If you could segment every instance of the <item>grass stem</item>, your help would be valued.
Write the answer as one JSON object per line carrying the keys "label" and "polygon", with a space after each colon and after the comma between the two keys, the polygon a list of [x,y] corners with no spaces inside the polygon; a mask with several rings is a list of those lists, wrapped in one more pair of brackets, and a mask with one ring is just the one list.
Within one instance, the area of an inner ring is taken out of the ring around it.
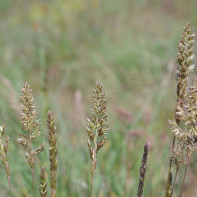
{"label": "grass stem", "polygon": [[34,176],[33,175],[34,169],[32,167],[32,187],[33,193],[33,197],[35,197],[35,193],[34,184]]}
{"label": "grass stem", "polygon": [[94,174],[93,172],[91,179],[91,184],[90,193],[90,197],[92,197],[92,190],[93,184]]}
{"label": "grass stem", "polygon": [[185,169],[184,175],[181,187],[180,197],[182,197],[183,187],[186,175],[188,166],[190,160],[190,156],[188,156],[187,163]]}
{"label": "grass stem", "polygon": [[179,169],[179,165],[178,163],[176,170],[174,179],[172,187],[172,196],[173,194],[174,188],[177,176]]}

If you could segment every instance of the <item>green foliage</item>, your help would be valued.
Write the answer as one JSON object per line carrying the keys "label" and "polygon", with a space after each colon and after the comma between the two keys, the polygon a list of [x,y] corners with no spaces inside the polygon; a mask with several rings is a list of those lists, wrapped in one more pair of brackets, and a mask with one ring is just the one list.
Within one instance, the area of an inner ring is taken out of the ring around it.
{"label": "green foliage", "polygon": [[[174,78],[176,50],[180,30],[186,19],[196,26],[196,3],[185,1],[159,1],[155,2],[151,1],[88,1],[85,5],[83,0],[58,1],[34,1],[21,3],[14,1],[0,1],[1,18],[0,57],[1,61],[0,72],[0,113],[1,121],[6,124],[6,132],[10,139],[8,151],[8,159],[11,171],[15,176],[11,177],[11,181],[14,197],[27,197],[32,192],[31,185],[31,176],[28,165],[24,165],[24,151],[18,148],[16,140],[18,133],[23,133],[18,117],[19,93],[22,84],[26,81],[30,82],[39,112],[36,119],[41,119],[40,129],[42,134],[33,145],[33,148],[42,143],[48,144],[48,136],[46,118],[49,109],[53,110],[57,124],[58,156],[57,196],[87,197],[89,193],[89,155],[86,145],[87,139],[85,119],[88,111],[90,92],[96,79],[101,82],[107,94],[109,120],[110,130],[106,144],[102,148],[97,156],[98,160],[94,183],[94,194],[99,197],[106,196],[112,197],[125,196],[135,196],[138,184],[139,170],[145,139],[150,136],[151,144],[149,156],[149,163],[146,175],[146,181],[144,187],[143,196],[162,196],[167,178],[167,169],[171,139],[168,126],[167,119],[173,119],[175,102],[175,82]],[[49,155],[47,151],[43,151],[36,159],[36,163],[34,167],[35,183],[39,181],[40,168],[44,166],[47,172],[51,171],[47,162]],[[195,163],[197,159],[194,153],[188,173],[188,183],[184,195],[192,197],[195,186],[190,180],[196,180]],[[7,182],[5,173],[1,173],[0,196],[9,196]],[[38,183],[35,187],[35,195],[39,196]],[[174,196],[178,195],[176,186]],[[76,96],[78,91],[82,97]]]}

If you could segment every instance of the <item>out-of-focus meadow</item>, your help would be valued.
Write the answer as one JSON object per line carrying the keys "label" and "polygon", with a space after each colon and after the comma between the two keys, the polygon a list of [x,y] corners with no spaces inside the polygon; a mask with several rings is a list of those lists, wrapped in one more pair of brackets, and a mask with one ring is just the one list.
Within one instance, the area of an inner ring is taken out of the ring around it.
{"label": "out-of-focus meadow", "polygon": [[[84,197],[89,196],[90,180],[90,160],[87,146],[86,119],[89,112],[91,94],[97,80],[102,84],[108,101],[108,110],[110,130],[107,143],[99,153],[97,168],[94,181],[94,196],[103,197],[123,197],[136,196],[139,176],[139,170],[145,141],[149,137],[151,145],[148,161],[147,175],[145,181],[144,196],[149,197],[164,196],[172,139],[167,120],[174,117],[174,112],[176,97],[176,82],[175,78],[177,45],[184,25],[189,20],[196,31],[197,19],[196,9],[197,3],[191,0],[139,0],[99,0],[34,1],[0,0],[0,58],[1,62],[0,71],[0,124],[5,123],[10,140],[8,154],[11,170],[12,197],[19,196],[24,197],[32,195],[31,180],[31,169],[25,161],[23,149],[18,145],[16,140],[18,135],[22,130],[19,119],[19,99],[21,86],[26,81],[31,85],[42,124],[42,137],[38,143],[45,142],[46,151],[42,152],[36,161],[35,174],[36,196],[39,196],[39,185],[40,169],[42,165],[46,167],[47,175],[49,181],[49,162],[48,162],[46,117],[49,109],[53,112],[57,123],[58,149],[58,175],[57,196]],[[189,168],[184,190],[185,196],[196,196],[197,191],[197,157],[195,154]],[[0,197],[8,197],[8,188],[4,167],[0,163]]]}

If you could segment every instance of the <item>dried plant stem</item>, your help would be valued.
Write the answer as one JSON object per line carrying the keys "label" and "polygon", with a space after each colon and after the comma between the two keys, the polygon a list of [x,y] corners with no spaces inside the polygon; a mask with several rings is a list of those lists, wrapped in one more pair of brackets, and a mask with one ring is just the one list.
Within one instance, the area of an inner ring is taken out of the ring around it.
{"label": "dried plant stem", "polygon": [[182,195],[183,187],[186,175],[188,166],[190,160],[190,156],[188,156],[187,163],[185,167],[185,170],[183,179],[181,187],[180,197],[182,197]]}

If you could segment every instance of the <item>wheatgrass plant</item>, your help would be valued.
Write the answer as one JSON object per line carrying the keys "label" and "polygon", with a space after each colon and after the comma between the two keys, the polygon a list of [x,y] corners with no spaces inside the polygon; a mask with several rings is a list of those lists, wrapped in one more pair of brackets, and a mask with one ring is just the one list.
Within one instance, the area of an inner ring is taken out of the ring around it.
{"label": "wheatgrass plant", "polygon": [[40,197],[46,197],[47,195],[47,185],[45,172],[45,168],[43,166],[41,169],[40,184]]}
{"label": "wheatgrass plant", "polygon": [[[194,56],[194,51],[193,47],[195,34],[193,29],[190,25],[190,23],[187,23],[183,30],[180,41],[178,45],[178,62],[179,64],[177,70],[177,100],[175,116],[175,120],[169,120],[169,125],[170,123],[171,130],[174,135],[172,150],[170,161],[169,171],[168,176],[168,180],[166,192],[166,197],[170,197],[173,195],[173,191],[175,183],[180,166],[181,163],[186,164],[185,169],[184,175],[181,186],[180,196],[182,196],[183,186],[188,166],[191,156],[193,152],[196,149],[197,133],[197,80],[194,81],[192,85],[188,88],[188,76],[193,70],[195,66],[192,63]],[[175,164],[176,168],[175,174],[172,185],[172,164]],[[168,186],[171,185],[171,188]]]}
{"label": "wheatgrass plant", "polygon": [[7,136],[5,139],[4,144],[2,138],[5,132],[5,126],[4,124],[0,126],[0,158],[5,168],[8,182],[9,188],[11,191],[10,180],[10,169],[9,164],[7,158],[8,145],[9,141],[9,137]]}
{"label": "wheatgrass plant", "polygon": [[21,109],[20,113],[21,117],[21,122],[22,128],[24,132],[26,133],[18,135],[21,137],[16,141],[23,147],[26,152],[25,157],[32,170],[32,182],[33,196],[35,195],[34,192],[33,172],[35,161],[35,156],[37,155],[44,150],[44,144],[40,145],[37,149],[33,149],[32,146],[33,141],[34,141],[39,137],[41,132],[39,127],[40,125],[39,120],[36,120],[37,111],[34,103],[34,99],[30,87],[26,82],[23,86],[21,92],[20,100],[21,104]]}
{"label": "wheatgrass plant", "polygon": [[97,153],[101,147],[105,144],[106,140],[106,136],[103,136],[108,133],[109,127],[107,123],[107,117],[106,110],[107,112],[106,106],[107,102],[105,97],[105,93],[103,93],[102,87],[100,83],[96,83],[96,87],[93,91],[91,102],[91,112],[88,119],[87,118],[88,124],[87,129],[87,133],[89,137],[88,142],[88,146],[90,157],[92,161],[91,172],[91,176],[92,176],[91,180],[90,197],[92,196],[92,190],[93,184],[94,174],[96,170],[97,158]]}
{"label": "wheatgrass plant", "polygon": [[147,140],[144,146],[144,151],[141,164],[140,171],[140,176],[138,188],[137,197],[141,197],[143,193],[143,188],[144,184],[145,176],[146,171],[147,163],[149,148],[149,141]]}
{"label": "wheatgrass plant", "polygon": [[49,110],[48,115],[47,121],[48,127],[49,136],[48,134],[49,148],[49,152],[50,168],[51,186],[51,197],[56,197],[56,193],[57,177],[57,164],[58,166],[57,154],[58,154],[56,142],[56,126],[54,120],[54,119],[51,112]]}

